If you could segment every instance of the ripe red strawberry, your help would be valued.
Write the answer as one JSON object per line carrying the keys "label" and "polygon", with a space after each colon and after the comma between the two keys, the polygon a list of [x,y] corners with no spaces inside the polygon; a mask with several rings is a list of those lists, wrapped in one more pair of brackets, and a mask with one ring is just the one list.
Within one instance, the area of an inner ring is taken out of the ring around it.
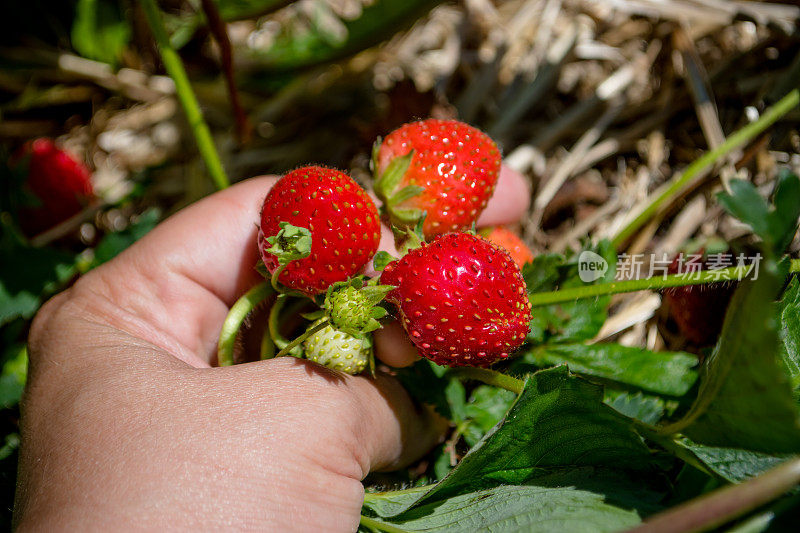
{"label": "ripe red strawberry", "polygon": [[525,284],[519,269],[505,251],[484,239],[468,233],[451,233],[439,237],[430,243],[412,250],[402,258],[387,265],[381,276],[381,284],[397,286],[386,299],[397,306],[402,324],[421,355],[439,364],[451,366],[486,366],[506,357],[523,343],[529,329],[530,305]]}
{"label": "ripe red strawberry", "polygon": [[[663,302],[667,307],[669,315],[674,321],[680,334],[695,346],[707,346],[715,342],[721,331],[726,310],[736,286],[731,283],[712,283],[710,284],[682,286],[666,289],[663,294]],[[689,273],[699,270],[707,270],[707,259],[702,249],[695,254],[686,255],[682,253],[676,256],[668,268],[668,274]],[[694,266],[687,265],[690,261],[694,262]]]}
{"label": "ripe red strawberry", "polygon": [[[458,121],[430,119],[407,124],[392,132],[384,139],[375,155],[376,193],[384,203],[393,224],[399,227],[414,227],[424,211],[428,213],[422,230],[427,237],[470,228],[485,207],[493,192],[498,179],[501,163],[500,152],[492,139],[478,129]],[[410,162],[401,158],[414,150]]]}
{"label": "ripe red strawberry", "polygon": [[507,227],[503,226],[493,226],[480,231],[481,235],[491,242],[499,246],[508,252],[513,260],[520,268],[527,263],[533,261],[534,256],[531,250],[519,236],[519,235]]}
{"label": "ripe red strawberry", "polygon": [[312,165],[291,171],[279,180],[266,196],[262,209],[259,237],[259,247],[263,261],[271,274],[279,267],[278,257],[267,251],[270,247],[265,238],[278,234],[281,221],[308,229],[311,234],[311,249],[308,257],[290,262],[279,276],[279,281],[288,287],[313,295],[323,292],[334,282],[343,281],[356,274],[376,253],[380,237],[380,223],[377,210],[372,200],[360,186],[347,175],[337,170]]}
{"label": "ripe red strawberry", "polygon": [[84,163],[78,160],[71,154],[57,147],[52,139],[40,138],[30,143],[23,149],[22,158],[28,157],[28,172],[25,184],[38,201],[39,205],[24,207],[20,212],[20,225],[26,234],[33,235],[50,228],[80,212],[93,199],[93,189],[91,181],[91,173]]}

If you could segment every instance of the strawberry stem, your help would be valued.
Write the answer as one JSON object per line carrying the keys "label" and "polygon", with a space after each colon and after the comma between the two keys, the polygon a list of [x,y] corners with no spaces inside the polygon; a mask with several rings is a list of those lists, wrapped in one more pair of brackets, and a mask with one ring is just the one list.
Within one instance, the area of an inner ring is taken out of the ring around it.
{"label": "strawberry stem", "polygon": [[681,194],[685,193],[704,172],[721,158],[750,141],[778,120],[800,104],[800,89],[794,89],[761,115],[759,119],[735,132],[716,148],[707,152],[688,166],[684,172],[671,180],[663,191],[650,201],[611,241],[618,250],[636,231],[647,223],[668,202]]}
{"label": "strawberry stem", "polygon": [[[613,282],[569,288],[551,292],[531,293],[528,298],[532,306],[542,306],[607,295],[645,290],[655,290],[673,287],[696,285],[728,281],[739,281],[745,279],[754,267],[750,265],[745,265],[716,270],[677,274],[640,279]],[[800,260],[794,258],[790,263],[790,272],[800,272]]]}
{"label": "strawberry stem", "polygon": [[329,325],[329,320],[325,319],[314,327],[308,330],[290,342],[282,349],[278,353],[275,357],[280,357],[288,355],[294,347],[298,345],[315,333],[321,330]]}
{"label": "strawberry stem", "polygon": [[711,530],[745,514],[779,497],[793,488],[800,482],[800,459],[794,459],[774,468],[759,476],[737,485],[730,485],[694,499],[648,518],[644,523],[629,531],[637,532],[702,531]]}
{"label": "strawberry stem", "polygon": [[229,366],[234,364],[233,351],[234,351],[235,341],[242,324],[249,313],[275,292],[267,282],[262,282],[252,288],[243,295],[231,308],[223,323],[218,343],[218,362],[219,366]]}
{"label": "strawberry stem", "polygon": [[174,81],[178,99],[181,104],[196,141],[198,149],[205,163],[211,177],[219,190],[228,187],[230,183],[222,164],[217,151],[209,128],[203,117],[198,101],[194,93],[180,57],[171,44],[161,14],[155,0],[143,0],[141,4],[160,53],[162,61],[167,72]]}
{"label": "strawberry stem", "polygon": [[395,526],[364,515],[360,515],[360,524],[366,528],[377,531],[387,533],[410,533],[409,531]]}
{"label": "strawberry stem", "polygon": [[471,367],[460,367],[451,370],[450,374],[458,378],[480,381],[486,384],[502,388],[520,395],[524,387],[524,381],[490,369]]}
{"label": "strawberry stem", "polygon": [[274,291],[279,292],[279,293],[283,291],[279,284],[279,277],[285,269],[287,267],[288,263],[279,266],[273,273],[270,279],[270,283]]}

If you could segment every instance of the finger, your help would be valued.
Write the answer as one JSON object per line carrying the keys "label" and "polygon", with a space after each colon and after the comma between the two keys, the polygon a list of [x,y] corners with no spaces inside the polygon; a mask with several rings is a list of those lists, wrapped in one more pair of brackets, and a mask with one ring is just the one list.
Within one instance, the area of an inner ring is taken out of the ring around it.
{"label": "finger", "polygon": [[507,166],[502,165],[495,191],[477,222],[478,227],[507,224],[518,222],[528,210],[531,202],[531,192],[529,184],[523,175]]}
{"label": "finger", "polygon": [[[297,440],[288,435],[288,442],[303,442],[312,449],[317,448],[324,464],[328,466],[350,464],[350,468],[337,473],[360,479],[373,470],[396,468],[416,459],[437,443],[447,423],[427,409],[415,403],[396,379],[380,374],[375,377],[343,375],[308,361],[288,357],[271,360],[267,362],[226,367],[217,377],[238,384],[248,384],[242,391],[232,392],[231,396],[258,398],[262,393],[269,396],[263,401],[248,402],[255,411],[262,405],[270,405],[273,412],[285,412],[291,419],[286,421],[296,432]],[[258,411],[247,416],[259,417]]]}
{"label": "finger", "polygon": [[133,246],[108,263],[83,277],[75,287],[76,295],[87,297],[98,308],[95,313],[109,324],[138,336],[174,353],[193,352],[209,362],[215,352],[219,328],[230,307],[241,294],[261,279],[254,269],[258,258],[256,242],[258,220],[264,197],[277,178],[261,177],[247,180],[206,198],[180,211],[159,225]]}
{"label": "finger", "polygon": [[420,358],[415,347],[402,327],[398,322],[392,321],[387,323],[379,330],[374,333],[375,350],[378,358],[388,365],[397,368],[409,366],[415,362]]}

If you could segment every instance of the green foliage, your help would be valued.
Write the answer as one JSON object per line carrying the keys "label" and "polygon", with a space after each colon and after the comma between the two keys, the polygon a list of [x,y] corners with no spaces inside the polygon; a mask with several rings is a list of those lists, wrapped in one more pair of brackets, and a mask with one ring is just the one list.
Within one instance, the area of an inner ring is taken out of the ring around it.
{"label": "green foliage", "polygon": [[291,0],[215,0],[221,17],[226,21],[231,21],[249,18],[267,13],[273,11],[291,3]]}
{"label": "green foliage", "polygon": [[[524,389],[502,422],[496,426],[470,451],[447,477],[424,493],[420,492],[414,501],[395,506],[390,514],[397,515],[411,508],[458,494],[465,494],[501,485],[551,483],[572,471],[577,472],[583,467],[611,467],[624,470],[646,470],[652,468],[648,464],[649,452],[633,429],[631,422],[604,404],[601,388],[570,374],[565,365],[536,373],[526,380]],[[572,481],[579,483],[579,478]]]}
{"label": "green foliage", "polygon": [[[641,521],[636,512],[611,505],[605,501],[602,495],[569,487],[537,487],[508,485],[461,494],[444,501],[424,504],[391,520],[391,524],[405,531],[443,531],[462,532],[485,531],[520,531],[548,533],[554,531],[584,532],[588,533],[618,531],[635,525]],[[395,497],[393,503],[402,505],[418,496],[416,492],[407,492],[399,497]],[[380,498],[368,498],[364,505],[371,510],[381,509]],[[384,519],[376,523],[388,523]]]}
{"label": "green foliage", "polygon": [[111,233],[103,237],[94,250],[94,257],[89,268],[93,268],[112,259],[154,228],[160,219],[160,213],[158,209],[151,208],[142,213],[135,222],[122,231]]}
{"label": "green foliage", "polygon": [[764,261],[758,280],[744,282],[733,296],[720,338],[712,354],[707,358],[701,371],[701,383],[697,399],[687,415],[670,429],[684,432],[697,442],[708,445],[741,447],[767,453],[800,452],[800,428],[796,404],[792,397],[789,380],[779,361],[779,340],[777,330],[777,306],[774,302],[783,286],[786,270],[772,261]]}
{"label": "green foliage", "polygon": [[[0,408],[7,409],[16,405],[19,401],[26,381],[28,360],[26,346],[22,344],[15,344],[8,348],[3,358],[2,374],[0,374]],[[2,454],[0,454],[0,459],[2,459]]]}
{"label": "green foliage", "polygon": [[469,401],[464,408],[465,419],[468,423],[463,431],[465,441],[471,446],[477,444],[481,438],[501,421],[516,398],[515,394],[506,390],[486,385],[480,385],[473,390]]}
{"label": "green foliage", "polygon": [[656,396],[645,395],[641,392],[632,393],[625,391],[623,392],[610,389],[605,390],[605,403],[620,413],[630,418],[636,419],[647,424],[654,424],[660,420],[665,413],[666,409],[666,401]]}
{"label": "green foliage", "polygon": [[0,243],[0,326],[18,318],[28,319],[32,317],[43,302],[43,298],[52,293],[75,274],[75,255],[48,248],[35,248],[7,241]]}
{"label": "green foliage", "polygon": [[717,200],[729,213],[751,227],[754,233],[764,241],[765,252],[777,255],[781,254],[791,241],[797,228],[797,220],[800,215],[800,179],[786,168],[779,172],[775,192],[773,206],[769,206],[753,184],[745,180],[731,180],[729,185],[731,192],[718,194]]}
{"label": "green foliage", "polygon": [[[778,178],[773,207],[769,207],[750,183],[740,181],[731,184],[732,195],[722,194],[719,199],[730,212],[752,226],[755,233],[763,239],[766,258],[760,264],[757,278],[743,282],[731,301],[719,341],[701,369],[701,382],[697,398],[687,414],[679,421],[666,428],[665,432],[681,432],[700,444],[717,447],[730,447],[771,454],[800,452],[800,424],[798,420],[798,407],[792,395],[792,365],[793,341],[798,334],[789,315],[797,297],[797,288],[790,289],[782,304],[783,312],[779,314],[778,299],[784,286],[788,269],[788,261],[777,262],[775,258],[795,232],[800,211],[800,181],[792,174],[783,171]],[[781,315],[787,315],[781,323],[783,331],[779,337],[779,320]]]}
{"label": "green foliage", "polygon": [[254,57],[266,68],[272,71],[287,71],[299,69],[339,59],[375,45],[387,39],[397,32],[407,27],[442,1],[440,0],[376,0],[364,8],[360,16],[353,20],[341,21],[342,32],[332,29],[330,25],[320,20],[321,16],[310,21],[310,27],[305,31],[288,32],[280,35],[269,49],[257,52]]}
{"label": "green foliage", "polygon": [[796,400],[800,399],[800,280],[794,276],[785,292],[780,303],[780,318],[781,360],[790,378],[791,385]]}
{"label": "green foliage", "polygon": [[[534,311],[528,340],[535,345],[584,341],[595,336],[600,330],[607,317],[607,308],[610,301],[610,295],[596,298],[538,307]],[[524,266],[523,273],[529,292],[534,293],[587,285],[579,278],[578,269],[577,254],[568,259],[554,254],[543,254]],[[605,276],[597,281],[606,282],[613,281],[616,262],[616,252],[608,241],[604,241],[592,250],[605,259],[609,266]]]}
{"label": "green foliage", "polygon": [[773,455],[745,449],[708,446],[695,443],[688,439],[680,439],[680,444],[692,452],[694,456],[715,474],[730,482],[736,483],[745,481],[750,478],[758,475],[776,466],[792,456],[789,455]]}
{"label": "green foliage", "polygon": [[694,383],[697,377],[696,372],[692,369],[697,363],[697,357],[681,352],[654,352],[634,347],[629,347],[616,344],[570,344],[566,345],[554,344],[534,348],[523,354],[522,361],[541,368],[546,366],[567,363],[572,371],[613,381],[655,393],[673,396],[680,396],[686,393]]}
{"label": "green foliage", "polygon": [[78,0],[76,8],[76,16],[73,23],[71,34],[72,47],[82,56],[113,65],[117,65],[125,48],[129,43],[132,33],[130,25],[120,10],[120,4],[109,0]]}

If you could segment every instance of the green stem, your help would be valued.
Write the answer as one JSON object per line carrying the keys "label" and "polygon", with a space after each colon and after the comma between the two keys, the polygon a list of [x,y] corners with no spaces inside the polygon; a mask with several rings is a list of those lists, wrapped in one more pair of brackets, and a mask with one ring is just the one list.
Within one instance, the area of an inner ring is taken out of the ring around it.
{"label": "green stem", "polygon": [[229,366],[234,364],[233,355],[236,337],[242,324],[249,313],[256,307],[273,293],[272,287],[265,282],[262,282],[252,288],[243,295],[231,308],[223,324],[218,343],[218,362],[219,366]]}
{"label": "green stem", "polygon": [[184,110],[188,122],[192,130],[200,153],[212,178],[219,190],[228,187],[230,183],[221,162],[213,141],[210,130],[204,119],[198,102],[192,88],[180,57],[171,44],[160,12],[155,0],[142,0],[141,4],[161,55],[162,61],[167,72],[174,81],[178,98]]}
{"label": "green stem", "polygon": [[460,367],[450,371],[451,375],[459,378],[480,381],[487,384],[505,389],[520,395],[524,387],[524,381],[493,370],[480,368],[468,367]]}
{"label": "green stem", "polygon": [[265,329],[265,331],[262,337],[262,340],[260,348],[260,360],[266,360],[274,358],[275,354],[275,348],[276,346],[272,338],[269,333],[269,329]]}
{"label": "green stem", "polygon": [[629,223],[613,238],[612,242],[617,249],[628,240],[636,231],[647,223],[659,210],[664,204],[676,196],[698,176],[712,165],[720,158],[750,141],[794,108],[800,103],[800,90],[796,89],[790,92],[762,115],[759,119],[735,132],[716,148],[706,153],[687,167],[683,173],[675,177],[664,190],[655,198]]}
{"label": "green stem", "polygon": [[282,349],[278,353],[276,357],[286,356],[294,347],[298,345],[305,340],[310,336],[315,333],[321,330],[329,324],[329,320],[324,320],[309,330],[308,330],[293,340],[289,343]]}
{"label": "green stem", "polygon": [[279,283],[279,277],[285,269],[287,267],[288,263],[279,266],[273,273],[270,279],[270,282],[273,288],[277,292],[282,292]]}
{"label": "green stem", "polygon": [[388,533],[409,533],[408,531],[363,515],[360,515],[360,525],[370,528],[374,530],[380,531]]}
{"label": "green stem", "polygon": [[[716,270],[677,274],[640,279],[597,284],[570,288],[549,292],[533,293],[528,296],[532,306],[542,306],[607,295],[645,290],[655,290],[673,287],[694,285],[727,281],[742,280],[749,272],[750,266],[739,266]],[[800,260],[792,259],[790,265],[790,272],[800,272]]]}
{"label": "green stem", "polygon": [[653,516],[629,532],[650,533],[664,533],[678,531],[705,531],[716,528],[757,508],[779,497],[800,483],[800,459],[795,459],[785,463],[743,483],[722,488]]}
{"label": "green stem", "polygon": [[280,334],[278,320],[281,312],[288,297],[281,293],[277,298],[270,312],[268,320],[268,332],[275,344],[279,349],[283,349],[289,342]]}
{"label": "green stem", "polygon": [[711,477],[722,480],[721,476],[708,469],[691,451],[674,440],[672,436],[664,435],[658,432],[656,428],[637,419],[632,419],[632,422],[637,431],[645,438],[657,444],[681,460]]}

